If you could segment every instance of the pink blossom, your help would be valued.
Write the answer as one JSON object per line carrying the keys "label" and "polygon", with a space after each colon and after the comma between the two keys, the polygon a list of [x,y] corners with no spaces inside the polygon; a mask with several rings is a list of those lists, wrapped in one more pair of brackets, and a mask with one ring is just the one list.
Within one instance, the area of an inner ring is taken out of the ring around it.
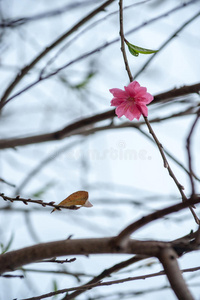
{"label": "pink blossom", "polygon": [[147,89],[145,87],[141,87],[139,83],[137,81],[133,81],[126,87],[125,85],[124,90],[123,90],[116,88],[110,89],[109,91],[113,94],[114,98],[111,101],[111,106],[116,106],[116,113],[119,118],[124,115],[131,121],[135,118],[139,121],[140,116],[143,115],[146,117],[148,116],[148,110],[146,105],[150,103],[153,99],[153,96],[149,93],[147,93]]}

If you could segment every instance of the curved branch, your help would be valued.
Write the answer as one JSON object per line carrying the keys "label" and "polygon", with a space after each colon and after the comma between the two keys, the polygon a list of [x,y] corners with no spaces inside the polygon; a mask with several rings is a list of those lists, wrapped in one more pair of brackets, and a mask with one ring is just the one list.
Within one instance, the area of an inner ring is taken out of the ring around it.
{"label": "curved branch", "polygon": [[[131,240],[129,238],[132,233],[143,226],[170,213],[176,212],[189,206],[200,202],[200,197],[198,198],[190,199],[189,201],[177,204],[155,212],[140,219],[127,227],[116,237],[81,239],[72,240],[70,239],[54,242],[44,243],[5,253],[0,256],[0,274],[8,271],[12,271],[24,265],[45,259],[67,255],[83,255],[108,253],[110,254],[115,253],[134,254],[158,257],[162,249],[173,246],[173,242],[145,241]],[[184,245],[184,251],[194,250],[198,248],[198,245],[190,245],[189,243]],[[175,249],[181,249],[183,246],[181,242],[179,246],[177,242],[175,244]]]}
{"label": "curved branch", "polygon": [[156,211],[148,215],[141,218],[135,222],[134,222],[121,231],[117,237],[116,236],[115,242],[118,246],[122,246],[122,247],[126,244],[129,239],[131,234],[135,232],[137,230],[148,224],[153,221],[157,220],[167,215],[178,211],[195,204],[200,202],[200,197],[196,198],[191,198],[191,199],[181,203]]}
{"label": "curved branch", "polygon": [[70,240],[70,239],[52,242],[38,244],[36,245],[8,252],[0,255],[0,274],[5,272],[12,271],[24,265],[32,263],[49,258],[62,256],[69,255],[78,255],[101,254],[111,254],[115,253],[128,254],[136,254],[149,256],[153,256],[157,257],[159,255],[160,249],[170,246],[170,243],[164,242],[149,241],[145,241],[129,240],[129,242],[124,249],[115,246],[114,242],[113,244],[114,237],[107,237],[105,238],[101,238],[79,239]]}

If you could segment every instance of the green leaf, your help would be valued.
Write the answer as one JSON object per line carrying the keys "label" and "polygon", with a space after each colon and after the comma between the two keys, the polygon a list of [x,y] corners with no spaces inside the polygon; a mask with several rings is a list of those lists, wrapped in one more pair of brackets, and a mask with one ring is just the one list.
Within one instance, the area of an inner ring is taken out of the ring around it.
{"label": "green leaf", "polygon": [[138,55],[139,57],[139,53],[132,48],[132,47],[128,45],[128,48],[130,52],[132,55],[137,57]]}
{"label": "green leaf", "polygon": [[7,245],[4,246],[2,242],[0,245],[1,249],[1,254],[3,254],[8,251],[13,241],[14,237],[14,233],[12,233],[10,238],[7,244]]}
{"label": "green leaf", "polygon": [[90,81],[96,74],[96,73],[92,71],[90,72],[89,72],[83,80],[83,81],[75,85],[72,85],[72,88],[75,89],[79,90],[82,89],[86,88],[86,87]]}
{"label": "green leaf", "polygon": [[142,54],[150,54],[158,52],[158,50],[153,50],[140,47],[137,46],[130,43],[125,39],[125,43],[126,43],[131,54],[135,56],[139,56],[140,52]]}
{"label": "green leaf", "polygon": [[56,280],[53,280],[53,288],[54,292],[58,291],[58,287],[57,282]]}
{"label": "green leaf", "polygon": [[[53,280],[52,284],[53,282],[53,288],[54,292],[57,292],[58,290],[58,285],[56,280]],[[54,295],[53,297],[55,300],[58,296],[59,295]]]}

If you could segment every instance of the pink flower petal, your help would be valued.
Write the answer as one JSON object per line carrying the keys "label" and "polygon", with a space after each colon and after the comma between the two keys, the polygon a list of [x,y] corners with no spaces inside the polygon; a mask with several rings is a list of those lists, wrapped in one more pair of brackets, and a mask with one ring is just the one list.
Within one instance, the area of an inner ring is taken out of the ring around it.
{"label": "pink flower petal", "polygon": [[144,105],[140,105],[140,109],[143,115],[146,117],[148,116],[148,108]]}
{"label": "pink flower petal", "polygon": [[148,104],[153,101],[154,97],[149,93],[146,93],[146,101],[147,99],[146,104]]}
{"label": "pink flower petal", "polygon": [[135,98],[136,92],[134,89],[130,89],[129,87],[124,87],[126,92],[127,92],[128,96],[128,97]]}
{"label": "pink flower petal", "polygon": [[127,98],[128,95],[127,95],[126,91],[120,90],[122,89],[114,88],[109,90],[113,95],[114,97],[119,98]]}
{"label": "pink flower petal", "polygon": [[126,101],[126,100],[121,99],[117,98],[113,98],[111,101],[111,106],[118,106],[122,104],[122,103]]}
{"label": "pink flower petal", "polygon": [[127,87],[127,89],[132,90],[138,91],[137,90],[141,87],[140,84],[136,81],[134,81],[130,83]]}
{"label": "pink flower petal", "polygon": [[144,87],[140,87],[135,93],[135,97],[146,97],[147,89]]}
{"label": "pink flower petal", "polygon": [[139,119],[140,118],[142,113],[140,109],[139,109],[137,105],[131,107],[131,111],[134,116],[134,119],[135,117],[138,121]]}
{"label": "pink flower petal", "polygon": [[126,112],[125,115],[131,122],[135,117],[135,112],[133,111],[132,110],[130,106],[129,108]]}
{"label": "pink flower petal", "polygon": [[124,114],[124,107],[120,106],[119,105],[116,109],[116,113],[118,117],[119,118],[123,116]]}

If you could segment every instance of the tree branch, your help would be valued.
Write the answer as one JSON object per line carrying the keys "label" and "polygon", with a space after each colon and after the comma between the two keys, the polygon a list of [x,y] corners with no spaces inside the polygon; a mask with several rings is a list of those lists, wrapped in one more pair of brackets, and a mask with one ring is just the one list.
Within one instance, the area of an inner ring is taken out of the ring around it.
{"label": "tree branch", "polygon": [[[4,254],[0,255],[0,274],[8,271],[12,271],[24,265],[53,257],[68,255],[83,255],[109,253],[109,254],[116,253],[134,254],[158,257],[161,249],[166,247],[170,247],[174,243],[151,241],[144,241],[130,240],[129,238],[132,233],[138,229],[151,222],[171,213],[181,210],[189,206],[200,202],[200,197],[198,198],[192,198],[188,201],[177,204],[155,212],[144,217],[133,223],[127,227],[116,237],[101,238],[81,239],[73,240],[69,239],[61,241],[52,242],[39,244],[34,246],[28,247],[18,250],[8,252]],[[184,252],[187,249],[191,251],[197,249],[199,245],[184,244]],[[182,241],[179,246],[177,240],[174,247],[182,249],[183,245]]]}
{"label": "tree branch", "polygon": [[187,286],[184,280],[181,272],[178,265],[176,252],[172,249],[170,248],[166,248],[161,250],[159,255],[158,257],[164,268],[166,274],[173,290],[179,300],[194,300],[194,299]]}
{"label": "tree branch", "polygon": [[[100,282],[103,278],[110,276],[112,273],[117,272],[122,269],[145,258],[147,257],[137,255],[133,257],[132,257],[129,259],[116,264],[113,266],[107,269],[106,269],[97,276],[95,277],[91,280],[86,283],[87,284],[82,285],[82,287],[92,284]],[[84,290],[78,290],[70,294],[65,295],[65,297],[61,300],[68,300],[73,299],[84,292],[86,291]]]}
{"label": "tree branch", "polygon": [[194,196],[195,194],[195,187],[193,177],[192,161],[191,150],[191,139],[200,116],[200,109],[199,109],[196,116],[194,121],[192,125],[186,141],[186,146],[188,157],[188,161],[189,175],[191,186],[191,196]]}
{"label": "tree branch", "polygon": [[115,239],[115,243],[118,245],[123,247],[127,242],[129,239],[130,235],[139,229],[153,221],[157,220],[169,214],[176,212],[192,205],[200,202],[200,197],[196,198],[195,196],[195,198],[191,198],[191,199],[181,203],[159,210],[156,211],[134,222],[121,231],[117,237]]}
{"label": "tree branch", "polygon": [[145,241],[130,240],[123,249],[115,246],[115,244],[113,241],[114,237],[107,237],[105,238],[76,239],[64,240],[46,243],[43,243],[21,249],[8,252],[0,255],[0,274],[5,272],[12,271],[24,265],[32,263],[45,259],[62,256],[69,255],[78,255],[101,254],[114,254],[112,253],[120,254],[136,254],[150,256],[158,256],[160,249],[165,247],[170,246],[170,243],[164,242],[149,241]]}
{"label": "tree branch", "polygon": [[74,205],[72,206],[67,206],[69,207],[62,205],[56,205],[54,201],[48,202],[46,202],[42,200],[36,200],[30,199],[20,198],[20,196],[14,197],[10,197],[6,196],[2,193],[0,193],[0,197],[2,197],[5,201],[16,202],[22,202],[26,205],[28,205],[28,203],[38,204],[39,205],[45,207],[47,206],[55,208],[58,210],[61,210],[61,208],[66,209],[76,210],[80,208]]}
{"label": "tree branch", "polygon": [[133,80],[133,77],[129,66],[126,54],[124,42],[124,38],[123,21],[123,1],[121,0],[119,2],[119,12],[120,26],[120,30],[119,34],[120,34],[121,45],[121,49],[122,53],[125,66],[127,73],[129,77],[130,82],[134,81]]}

